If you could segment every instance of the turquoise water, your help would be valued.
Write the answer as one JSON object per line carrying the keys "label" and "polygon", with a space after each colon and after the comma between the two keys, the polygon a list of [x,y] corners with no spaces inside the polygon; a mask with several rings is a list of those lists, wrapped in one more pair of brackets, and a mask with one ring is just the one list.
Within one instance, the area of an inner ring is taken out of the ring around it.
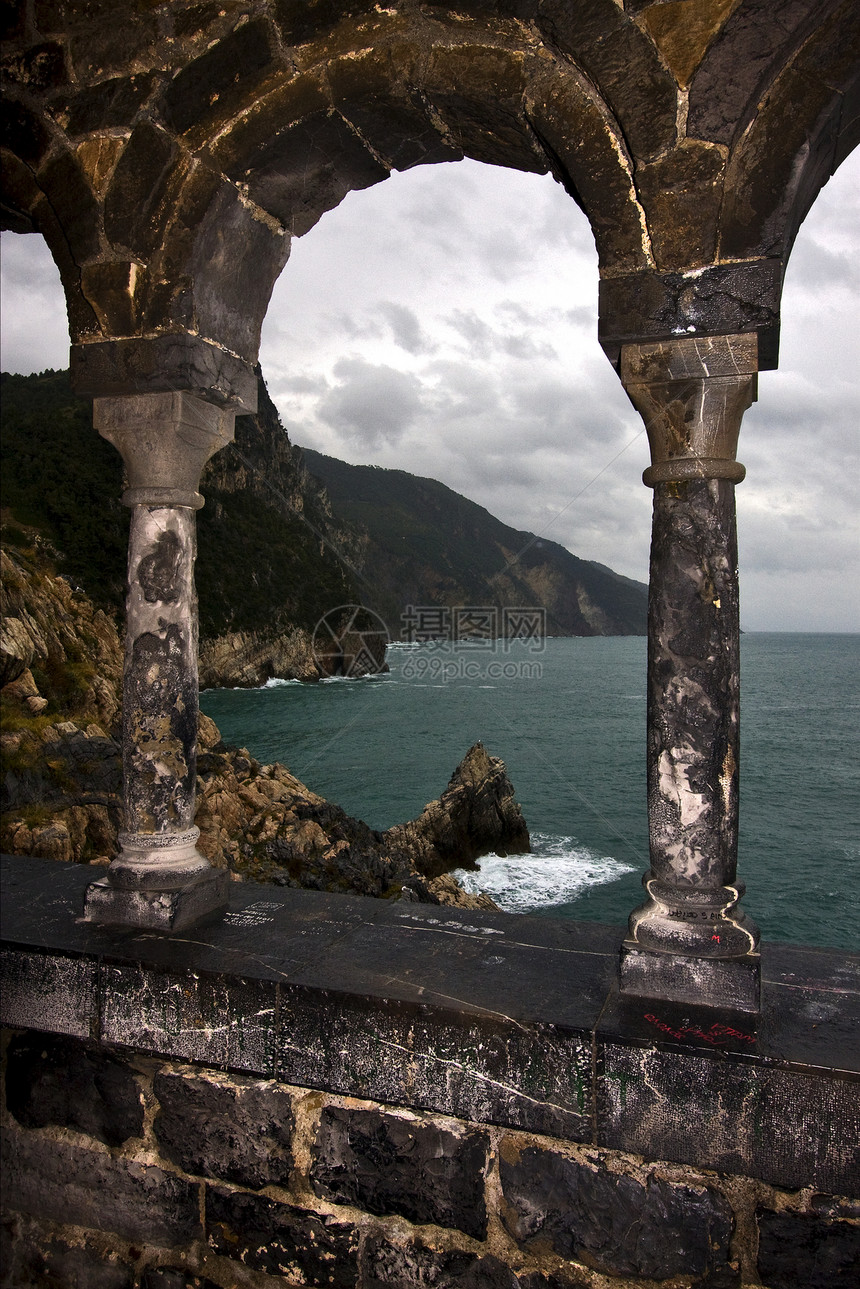
{"label": "turquoise water", "polygon": [[[245,746],[262,762],[281,760],[307,785],[380,830],[418,814],[427,800],[439,795],[468,746],[480,739],[492,754],[504,758],[532,836],[535,855],[481,860],[481,873],[465,876],[508,909],[622,923],[641,898],[641,875],[648,865],[644,764],[645,642],[643,638],[548,639],[541,653],[521,644],[493,650],[431,645],[390,649],[391,674],[358,681],[335,680],[317,685],[275,682],[262,689],[206,691],[200,705],[218,723],[227,742]],[[859,784],[860,708],[857,683],[860,635],[745,634],[742,639],[742,714],[740,876],[748,884],[744,906],[768,938],[856,950],[860,894]]]}

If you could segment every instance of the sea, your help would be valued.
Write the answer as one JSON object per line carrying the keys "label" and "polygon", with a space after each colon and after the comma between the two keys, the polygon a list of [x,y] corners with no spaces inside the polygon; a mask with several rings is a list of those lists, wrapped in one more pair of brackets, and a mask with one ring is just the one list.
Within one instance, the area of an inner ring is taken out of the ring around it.
{"label": "sea", "polygon": [[[485,856],[476,871],[456,873],[468,888],[484,890],[506,911],[622,924],[643,898],[641,876],[649,868],[645,784],[646,640],[639,637],[594,637],[457,645],[439,642],[389,647],[390,673],[356,680],[337,678],[316,684],[272,680],[260,689],[208,690],[201,694],[201,708],[218,723],[226,742],[247,748],[262,763],[280,761],[311,788],[378,830],[417,817],[427,801],[440,795],[465,752],[476,741],[504,760],[532,837],[531,855]],[[860,634],[744,633],[741,642],[741,815],[738,875],[748,888],[742,904],[766,940],[860,950],[860,787]]]}

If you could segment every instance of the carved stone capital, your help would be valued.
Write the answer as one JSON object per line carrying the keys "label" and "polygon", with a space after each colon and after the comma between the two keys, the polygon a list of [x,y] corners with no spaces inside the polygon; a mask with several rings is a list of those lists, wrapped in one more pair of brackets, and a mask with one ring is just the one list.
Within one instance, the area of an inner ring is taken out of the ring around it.
{"label": "carved stone capital", "polygon": [[123,496],[124,504],[198,509],[204,504],[198,490],[203,467],[211,456],[233,439],[236,411],[213,404],[187,391],[112,396],[94,399],[94,428],[118,449],[125,464],[129,486]]}
{"label": "carved stone capital", "polygon": [[630,398],[645,422],[653,465],[643,473],[643,480],[649,487],[661,482],[720,478],[739,483],[745,476],[745,469],[735,458],[742,415],[755,399],[757,382],[757,340],[754,333],[623,346],[620,375]]}

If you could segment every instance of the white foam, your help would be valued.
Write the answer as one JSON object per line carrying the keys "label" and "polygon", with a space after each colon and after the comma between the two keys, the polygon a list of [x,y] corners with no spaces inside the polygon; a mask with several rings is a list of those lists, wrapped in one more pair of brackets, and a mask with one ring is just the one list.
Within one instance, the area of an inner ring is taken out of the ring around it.
{"label": "white foam", "polygon": [[533,854],[502,857],[494,854],[479,859],[479,871],[456,870],[453,874],[469,893],[484,892],[496,901],[504,911],[520,913],[571,903],[590,886],[608,883],[633,870],[633,866],[608,856],[601,855],[578,843],[571,837],[536,833],[532,835]]}
{"label": "white foam", "polygon": [[265,689],[271,689],[291,685],[301,685],[303,682],[297,679],[289,678],[291,679],[274,677],[267,680],[260,688]]}

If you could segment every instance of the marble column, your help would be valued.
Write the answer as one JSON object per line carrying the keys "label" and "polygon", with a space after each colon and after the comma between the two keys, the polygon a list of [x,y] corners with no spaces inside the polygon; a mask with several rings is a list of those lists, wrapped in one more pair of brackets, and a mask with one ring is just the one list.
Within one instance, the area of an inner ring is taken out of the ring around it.
{"label": "marble column", "polygon": [[128,485],[122,500],[131,508],[123,692],[123,751],[125,830],[119,835],[120,851],[103,878],[90,885],[85,896],[85,920],[176,932],[225,910],[228,874],[215,870],[195,846],[200,831],[194,826],[198,711],[197,604],[193,577],[196,552],[196,511],[204,504],[198,490],[202,468],[212,454],[232,439],[235,414],[184,391],[95,398],[94,425],[122,453]]}
{"label": "marble column", "polygon": [[647,758],[650,870],[643,879],[648,900],[632,913],[621,953],[621,992],[655,998],[757,1011],[760,1005],[759,933],[738,905],[745,888],[737,879],[739,726],[739,628],[735,488],[746,473],[735,457],[741,418],[756,395],[757,343],[755,335],[737,335],[624,346],[620,376],[646,424],[653,462],[642,478],[654,491],[648,627]]}

